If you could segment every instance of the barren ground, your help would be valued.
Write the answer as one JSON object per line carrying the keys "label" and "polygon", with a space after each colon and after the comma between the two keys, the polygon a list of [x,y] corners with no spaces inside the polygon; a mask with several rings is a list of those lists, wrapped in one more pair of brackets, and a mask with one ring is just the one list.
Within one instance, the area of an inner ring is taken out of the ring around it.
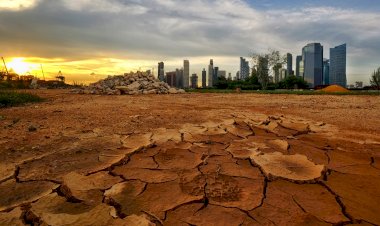
{"label": "barren ground", "polygon": [[236,94],[201,94],[122,96],[103,96],[70,94],[65,90],[37,90],[38,95],[47,98],[46,102],[0,110],[0,225],[205,225],[322,225],[345,224],[380,225],[380,116],[380,96],[315,96]]}

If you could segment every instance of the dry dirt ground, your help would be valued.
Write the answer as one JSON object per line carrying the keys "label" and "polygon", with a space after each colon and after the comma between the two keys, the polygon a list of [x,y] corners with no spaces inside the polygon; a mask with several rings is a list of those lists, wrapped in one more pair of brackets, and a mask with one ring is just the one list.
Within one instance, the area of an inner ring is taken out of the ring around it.
{"label": "dry dirt ground", "polygon": [[122,96],[102,96],[69,94],[64,90],[40,90],[35,92],[46,98],[45,102],[0,110],[0,225],[224,225],[380,225],[380,96],[314,96],[235,94],[201,94]]}

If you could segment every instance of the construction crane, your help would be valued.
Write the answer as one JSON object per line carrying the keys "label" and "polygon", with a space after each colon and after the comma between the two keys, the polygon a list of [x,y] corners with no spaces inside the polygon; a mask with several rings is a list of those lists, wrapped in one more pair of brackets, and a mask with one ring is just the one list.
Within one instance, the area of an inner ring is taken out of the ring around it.
{"label": "construction crane", "polygon": [[65,82],[65,75],[64,77],[61,71],[59,71],[56,77],[58,81]]}
{"label": "construction crane", "polygon": [[8,80],[9,78],[9,74],[5,61],[3,57],[1,57],[3,62],[6,73]]}

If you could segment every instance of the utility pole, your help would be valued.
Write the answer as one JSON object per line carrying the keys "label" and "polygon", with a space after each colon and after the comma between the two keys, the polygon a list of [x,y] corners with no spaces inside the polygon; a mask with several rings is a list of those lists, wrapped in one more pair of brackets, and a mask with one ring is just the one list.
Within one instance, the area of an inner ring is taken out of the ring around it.
{"label": "utility pole", "polygon": [[4,59],[5,58],[1,57],[6,71],[8,77],[9,77],[9,73]]}
{"label": "utility pole", "polygon": [[42,65],[41,63],[40,65],[43,77],[44,82],[45,81],[45,77]]}

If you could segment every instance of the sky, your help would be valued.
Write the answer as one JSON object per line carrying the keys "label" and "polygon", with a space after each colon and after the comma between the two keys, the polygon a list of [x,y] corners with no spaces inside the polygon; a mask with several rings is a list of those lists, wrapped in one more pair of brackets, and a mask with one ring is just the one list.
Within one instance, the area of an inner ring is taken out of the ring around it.
{"label": "sky", "polygon": [[347,74],[349,84],[359,81],[369,84],[369,74],[380,65],[380,1],[375,0],[239,0],[0,0],[0,56],[4,57],[8,66],[18,72],[29,72],[42,78],[41,64],[47,78],[54,78],[59,71],[66,75],[66,82],[87,83],[96,81],[107,76],[132,71],[153,69],[157,75],[157,62],[165,61],[165,71],[170,71],[183,66],[183,59],[190,60],[190,72],[200,75],[203,68],[207,68],[210,59],[214,59],[214,65],[235,75],[239,68],[239,56],[249,58],[254,53],[265,53],[269,48],[278,50],[282,53],[292,53],[295,62],[295,56],[301,54],[302,47],[308,43],[319,42],[324,46],[324,57],[329,59],[329,48],[342,44],[347,43]]}

